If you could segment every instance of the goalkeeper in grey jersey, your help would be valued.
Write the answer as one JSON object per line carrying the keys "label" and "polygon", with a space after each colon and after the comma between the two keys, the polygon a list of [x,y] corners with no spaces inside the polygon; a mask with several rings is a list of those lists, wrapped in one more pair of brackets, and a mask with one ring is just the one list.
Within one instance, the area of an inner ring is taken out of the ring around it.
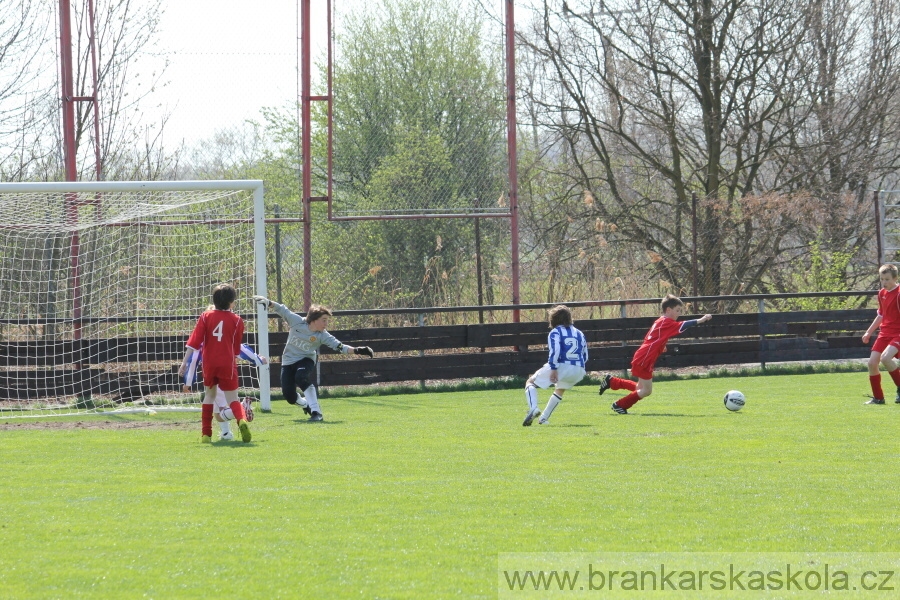
{"label": "goalkeeper in grey jersey", "polygon": [[285,306],[261,296],[254,296],[254,300],[272,310],[286,321],[290,328],[285,348],[282,356],[281,381],[282,391],[288,403],[297,405],[298,399],[297,387],[302,390],[308,405],[304,409],[310,416],[310,421],[322,421],[323,417],[320,408],[314,383],[319,346],[325,345],[334,350],[345,354],[352,353],[374,357],[372,349],[367,346],[354,347],[343,344],[327,331],[328,321],[332,314],[331,309],[313,304],[305,317],[293,312]]}

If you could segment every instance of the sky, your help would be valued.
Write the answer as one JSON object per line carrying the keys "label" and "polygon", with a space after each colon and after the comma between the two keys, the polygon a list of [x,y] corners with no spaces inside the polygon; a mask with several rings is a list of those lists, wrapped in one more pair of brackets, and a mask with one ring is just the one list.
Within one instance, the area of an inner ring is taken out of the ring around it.
{"label": "sky", "polygon": [[[166,111],[170,114],[166,129],[166,138],[192,140],[208,138],[216,129],[233,126],[248,118],[259,119],[262,106],[287,107],[296,101],[298,94],[298,0],[258,0],[254,2],[238,2],[234,0],[168,0],[160,23],[159,48],[167,53],[169,61],[163,80],[165,84],[154,92],[152,102],[146,102],[147,119],[153,120]],[[316,9],[312,15],[314,53],[325,47],[325,17],[323,1],[313,0]]]}

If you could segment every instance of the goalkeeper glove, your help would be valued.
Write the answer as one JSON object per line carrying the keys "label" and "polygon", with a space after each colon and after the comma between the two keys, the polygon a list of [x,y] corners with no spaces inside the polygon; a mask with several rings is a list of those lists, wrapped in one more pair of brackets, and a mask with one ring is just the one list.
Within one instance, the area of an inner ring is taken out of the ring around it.
{"label": "goalkeeper glove", "polygon": [[371,347],[365,346],[359,346],[354,349],[354,353],[360,355],[365,355],[369,357],[374,357],[374,353]]}
{"label": "goalkeeper glove", "polygon": [[254,295],[253,298],[257,303],[261,304],[267,308],[267,309],[271,306],[271,301],[265,297],[256,295]]}

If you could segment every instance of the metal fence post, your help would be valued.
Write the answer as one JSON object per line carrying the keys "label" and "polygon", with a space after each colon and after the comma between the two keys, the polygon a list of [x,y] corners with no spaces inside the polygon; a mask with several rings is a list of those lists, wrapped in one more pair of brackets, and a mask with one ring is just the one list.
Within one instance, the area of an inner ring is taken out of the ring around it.
{"label": "metal fence post", "polygon": [[[425,313],[418,313],[418,323],[420,327],[424,327],[425,323]],[[425,379],[419,381],[420,387],[424,389],[426,385]],[[424,349],[419,349],[419,357],[424,357],[425,353]]]}
{"label": "metal fence post", "polygon": [[762,370],[764,371],[766,367],[765,358],[764,354],[766,347],[763,319],[762,315],[765,313],[765,303],[763,299],[758,299],[758,306],[760,338],[760,365]]}
{"label": "metal fence post", "polygon": [[[620,305],[620,316],[623,320],[627,318],[627,308],[626,303],[622,302]],[[623,377],[627,377],[628,363],[627,357],[624,358],[622,373]],[[627,346],[627,340],[623,339],[621,345],[623,348]]]}

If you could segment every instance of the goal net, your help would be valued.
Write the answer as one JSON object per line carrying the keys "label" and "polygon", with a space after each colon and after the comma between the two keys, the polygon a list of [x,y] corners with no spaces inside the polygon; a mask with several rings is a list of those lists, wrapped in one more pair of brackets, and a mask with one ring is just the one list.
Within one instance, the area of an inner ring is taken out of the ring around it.
{"label": "goal net", "polygon": [[[105,182],[0,184],[0,418],[136,411],[197,410],[201,400],[202,366],[189,393],[182,390],[183,381],[178,374],[187,339],[200,313],[209,306],[215,284],[229,282],[239,291],[234,310],[245,319],[245,341],[259,356],[269,354],[266,312],[252,302],[252,294],[266,294],[263,194],[261,181],[206,181],[202,182]],[[269,368],[252,363],[238,365],[242,395],[259,395],[263,410],[269,410]]]}

